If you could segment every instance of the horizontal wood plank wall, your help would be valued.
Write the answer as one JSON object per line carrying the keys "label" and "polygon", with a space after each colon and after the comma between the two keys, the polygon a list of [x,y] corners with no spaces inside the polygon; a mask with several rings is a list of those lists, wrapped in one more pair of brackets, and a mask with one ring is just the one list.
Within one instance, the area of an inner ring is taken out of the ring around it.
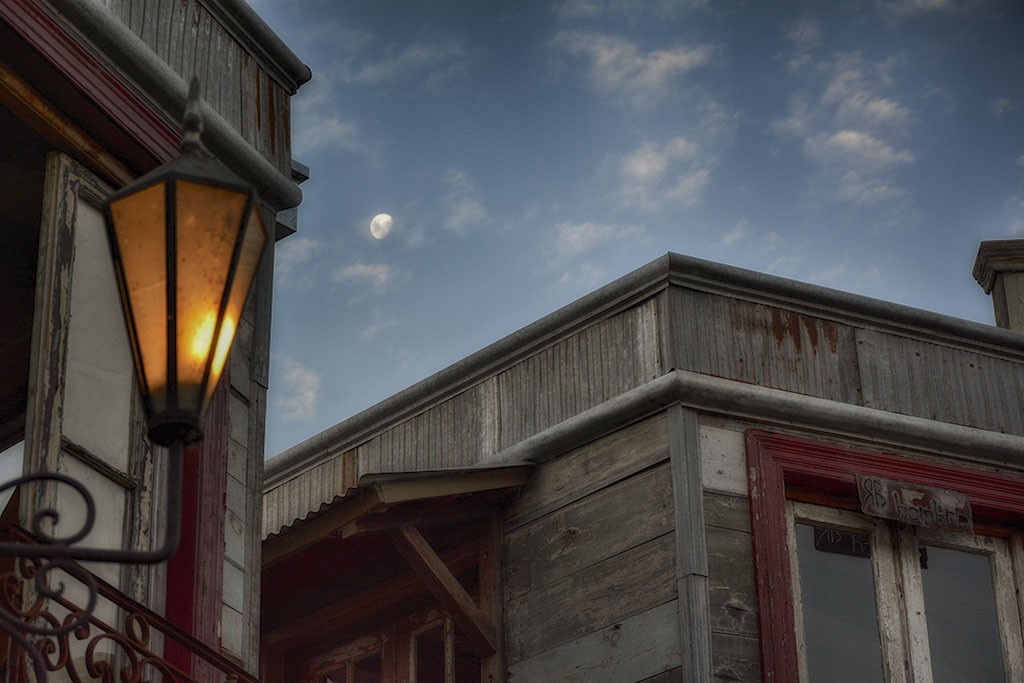
{"label": "horizontal wood plank wall", "polygon": [[505,615],[509,681],[559,680],[633,683],[649,679],[680,666],[679,620],[675,576],[674,512],[665,415],[648,419],[542,465],[508,513],[505,532]]}
{"label": "horizontal wood plank wall", "polygon": [[107,9],[138,36],[179,75],[188,82],[194,74],[200,77],[202,98],[211,106],[256,149],[289,178],[291,173],[289,89],[272,77],[270,68],[249,52],[200,0],[102,0]]}
{"label": "horizontal wood plank wall", "polygon": [[760,661],[756,598],[748,499],[715,493],[705,493],[704,500],[706,537],[708,550],[710,615],[712,634],[713,681],[737,681],[753,683],[760,680]]}
{"label": "horizontal wood plank wall", "polygon": [[709,617],[711,622],[712,680],[721,683],[752,683],[760,680],[760,661],[756,587],[754,573],[744,437],[745,424],[706,416],[701,421],[700,429],[703,487],[703,503],[708,562]]}
{"label": "horizontal wood plank wall", "polygon": [[360,475],[372,472],[407,471],[466,466],[655,378],[661,373],[657,340],[657,318],[655,301],[650,299],[572,334],[471,387],[379,434],[357,449]]}

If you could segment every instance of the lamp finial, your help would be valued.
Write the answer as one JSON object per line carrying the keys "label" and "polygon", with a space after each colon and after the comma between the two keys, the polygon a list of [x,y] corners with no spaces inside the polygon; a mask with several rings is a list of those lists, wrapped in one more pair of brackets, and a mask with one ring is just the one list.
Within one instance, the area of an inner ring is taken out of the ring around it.
{"label": "lamp finial", "polygon": [[182,151],[188,153],[198,153],[202,149],[200,137],[203,129],[203,125],[199,102],[199,78],[194,75],[191,81],[189,89],[188,100],[183,118],[183,130]]}

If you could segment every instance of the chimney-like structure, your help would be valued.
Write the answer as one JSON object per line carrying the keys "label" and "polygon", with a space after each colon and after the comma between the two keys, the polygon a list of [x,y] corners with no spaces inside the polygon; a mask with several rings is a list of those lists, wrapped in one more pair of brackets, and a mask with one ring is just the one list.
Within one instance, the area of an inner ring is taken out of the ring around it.
{"label": "chimney-like structure", "polygon": [[1024,332],[1024,238],[1015,240],[1004,240],[982,241],[973,269],[973,275],[984,291],[992,296],[997,326]]}

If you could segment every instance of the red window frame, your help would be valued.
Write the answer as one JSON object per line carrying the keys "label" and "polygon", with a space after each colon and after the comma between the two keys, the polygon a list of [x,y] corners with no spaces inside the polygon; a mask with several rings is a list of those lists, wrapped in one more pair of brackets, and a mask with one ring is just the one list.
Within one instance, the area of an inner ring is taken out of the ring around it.
{"label": "red window frame", "polygon": [[761,642],[762,681],[799,682],[794,606],[785,509],[787,499],[821,503],[834,507],[860,510],[855,475],[859,473],[955,490],[969,496],[977,530],[990,535],[1009,537],[1024,526],[1024,479],[935,461],[894,455],[832,443],[819,442],[760,430],[749,430],[746,434],[746,445],[756,587],[759,606],[759,627]]}

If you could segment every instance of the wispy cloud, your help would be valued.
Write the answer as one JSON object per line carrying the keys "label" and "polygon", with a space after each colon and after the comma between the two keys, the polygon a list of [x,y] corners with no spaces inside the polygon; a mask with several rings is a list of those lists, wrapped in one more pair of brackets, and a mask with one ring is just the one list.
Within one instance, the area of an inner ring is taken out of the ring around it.
{"label": "wispy cloud", "polygon": [[613,239],[620,233],[620,229],[613,225],[588,222],[580,222],[576,223],[565,221],[556,226],[556,251],[562,257],[575,256],[592,249],[601,244]]}
{"label": "wispy cloud", "polygon": [[556,46],[571,55],[585,59],[589,65],[589,77],[595,88],[604,94],[627,93],[634,104],[649,104],[661,97],[668,88],[684,75],[709,64],[715,50],[709,45],[679,45],[671,48],[643,51],[631,42],[617,36],[588,32],[567,31],[557,34],[555,41]]}
{"label": "wispy cloud", "polygon": [[421,87],[434,88],[467,70],[470,64],[471,53],[460,39],[444,38],[426,42],[418,42],[407,45],[389,44],[380,55],[368,55],[361,51],[353,55],[340,66],[339,80],[345,84],[376,85],[414,81]]}
{"label": "wispy cloud", "polygon": [[[772,122],[771,129],[785,141],[800,143],[803,155],[814,164],[816,177],[812,178],[812,185],[818,188],[817,199],[861,207],[899,207],[906,210],[910,194],[900,186],[898,170],[915,163],[915,154],[902,143],[915,120],[914,111],[897,99],[898,85],[894,72],[898,69],[899,60],[871,62],[858,53],[836,55],[822,61],[813,61],[813,68],[803,70],[801,74],[810,84],[792,95],[787,115]],[[800,36],[807,31],[791,28],[789,35],[802,64],[808,64],[806,46],[814,42]]]}
{"label": "wispy cloud", "polygon": [[1001,97],[992,101],[989,106],[994,118],[998,119],[1010,114],[1016,113],[1020,111],[1021,107],[1013,102],[1010,98],[1005,97]]}
{"label": "wispy cloud", "polygon": [[802,18],[792,25],[787,31],[786,37],[793,46],[798,50],[806,50],[817,46],[821,43],[822,37],[822,28],[818,21],[808,18]]}
{"label": "wispy cloud", "polygon": [[282,241],[275,254],[275,282],[277,287],[305,291],[315,287],[315,282],[312,266],[318,253],[323,249],[319,240],[297,236],[293,236]]}
{"label": "wispy cloud", "polygon": [[700,146],[684,137],[676,137],[662,144],[644,143],[639,148],[623,157],[619,163],[620,193],[625,204],[647,211],[658,211],[667,203],[677,203],[688,207],[699,201],[710,177],[710,171],[702,166]]}
{"label": "wispy cloud", "polygon": [[290,357],[280,357],[276,359],[280,368],[280,381],[275,406],[277,410],[277,418],[283,423],[307,422],[312,420],[316,413],[316,407],[319,402],[321,386],[321,377],[317,372]]}
{"label": "wispy cloud", "polygon": [[572,288],[574,291],[590,289],[606,276],[605,269],[594,262],[601,260],[598,254],[642,238],[643,231],[636,227],[586,221],[564,221],[554,226],[552,247],[549,251],[549,267],[559,273],[558,284]]}
{"label": "wispy cloud", "polygon": [[558,284],[575,292],[590,290],[608,276],[602,264],[602,253],[640,239],[644,231],[637,227],[587,221],[564,221],[554,226],[552,247],[549,251],[548,265],[557,275]]}
{"label": "wispy cloud", "polygon": [[804,151],[811,158],[826,165],[850,167],[867,172],[879,172],[897,165],[908,164],[914,162],[914,155],[909,151],[895,148],[884,141],[865,132],[856,130],[841,130],[834,133],[821,133],[807,139],[804,145]]}
{"label": "wispy cloud", "polygon": [[332,274],[334,280],[339,283],[345,283],[359,285],[366,285],[376,290],[383,290],[394,280],[396,272],[393,266],[383,263],[354,263],[335,269]]}
{"label": "wispy cloud", "polygon": [[877,9],[884,18],[899,19],[934,13],[938,14],[955,15],[971,14],[980,11],[987,10],[993,6],[992,0],[876,0],[875,4]]}
{"label": "wispy cloud", "polygon": [[488,214],[477,192],[475,184],[470,176],[464,170],[452,169],[445,174],[443,181],[446,193],[442,199],[442,206],[444,213],[442,225],[446,231],[459,235],[465,235],[475,229],[482,227],[488,220]]}
{"label": "wispy cloud", "polygon": [[376,162],[379,156],[379,146],[366,138],[356,123],[343,117],[338,103],[337,88],[330,75],[324,75],[303,87],[294,101],[294,118],[301,123],[296,126],[293,142],[293,153],[297,158],[320,150],[336,150],[355,154]]}
{"label": "wispy cloud", "polygon": [[624,17],[632,21],[636,21],[643,16],[648,15],[660,18],[667,18],[681,15],[709,6],[709,0],[565,0],[554,7],[554,11],[560,18],[573,20],[584,19],[595,19],[603,17]]}
{"label": "wispy cloud", "polygon": [[304,27],[303,42],[318,46],[314,52],[321,60],[312,66],[317,77],[302,87],[293,101],[294,117],[296,121],[293,151],[297,157],[324,150],[342,151],[357,154],[374,163],[379,163],[384,146],[380,141],[369,138],[357,122],[344,114],[344,102],[355,87],[399,87],[407,89],[435,89],[466,72],[472,63],[472,52],[460,38],[449,36],[406,44],[399,44],[364,30],[340,26],[336,20]]}
{"label": "wispy cloud", "polygon": [[732,247],[744,241],[751,236],[751,231],[748,220],[741,220],[730,230],[721,237],[721,245],[725,247]]}
{"label": "wispy cloud", "polygon": [[359,339],[364,342],[368,342],[378,338],[381,333],[385,330],[397,326],[398,322],[396,318],[384,314],[380,311],[374,311],[372,322],[361,329],[359,333]]}
{"label": "wispy cloud", "polygon": [[603,2],[599,0],[566,0],[555,5],[553,9],[556,15],[565,19],[592,19],[602,17],[605,11],[605,7]]}

